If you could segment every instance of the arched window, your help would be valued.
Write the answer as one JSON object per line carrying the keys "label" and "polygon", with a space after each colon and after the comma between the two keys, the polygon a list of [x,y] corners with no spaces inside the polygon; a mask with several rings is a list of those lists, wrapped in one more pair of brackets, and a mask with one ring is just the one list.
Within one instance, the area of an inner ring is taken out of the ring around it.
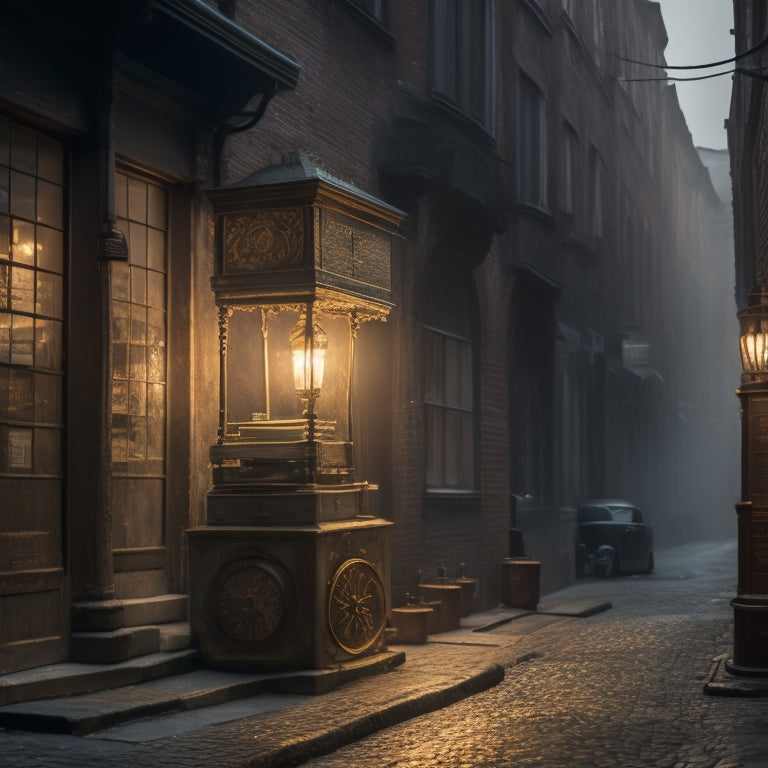
{"label": "arched window", "polygon": [[473,312],[474,303],[470,290],[471,283],[462,272],[444,267],[434,272],[429,280],[424,306],[426,487],[428,491],[474,490],[476,486],[476,472],[475,443],[476,423],[474,365],[475,350]]}

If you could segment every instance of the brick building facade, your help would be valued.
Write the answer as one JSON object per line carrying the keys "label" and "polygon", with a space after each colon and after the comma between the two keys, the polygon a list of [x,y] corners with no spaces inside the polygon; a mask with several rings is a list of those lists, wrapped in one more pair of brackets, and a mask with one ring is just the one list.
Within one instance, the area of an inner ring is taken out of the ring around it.
{"label": "brick building facade", "polygon": [[[541,559],[544,592],[568,584],[575,576],[575,500],[586,495],[627,495],[643,505],[661,535],[673,536],[699,495],[720,499],[721,477],[704,484],[700,465],[682,478],[678,458],[693,455],[706,424],[726,410],[718,389],[707,399],[690,382],[708,382],[721,357],[704,354],[701,329],[724,326],[713,307],[731,317],[727,302],[700,303],[702,293],[719,290],[721,205],[693,148],[673,89],[660,82],[630,82],[642,69],[617,57],[662,63],[666,36],[657,3],[646,1],[498,0],[410,3],[387,0],[203,3],[198,0],[125,1],[96,16],[80,5],[35,0],[2,19],[6,69],[0,83],[6,248],[0,257],[5,296],[0,305],[0,478],[4,508],[0,538],[0,673],[63,659],[98,657],[89,635],[111,610],[122,628],[182,617],[187,586],[185,531],[205,523],[210,449],[217,435],[218,317],[209,283],[214,270],[213,222],[205,190],[233,184],[262,168],[293,162],[301,150],[319,168],[402,211],[405,217],[391,250],[392,310],[388,321],[360,328],[355,376],[355,458],[359,476],[378,485],[375,511],[391,521],[391,600],[395,605],[442,564],[455,576],[461,562],[478,581],[477,606],[495,605],[510,526],[522,529],[529,554]],[[680,431],[681,409],[700,414],[700,432]]]}

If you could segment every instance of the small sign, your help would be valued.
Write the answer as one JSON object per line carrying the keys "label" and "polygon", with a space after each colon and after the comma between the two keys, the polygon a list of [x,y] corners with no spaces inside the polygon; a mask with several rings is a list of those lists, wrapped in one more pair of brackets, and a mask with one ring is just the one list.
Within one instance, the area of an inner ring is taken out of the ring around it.
{"label": "small sign", "polygon": [[98,247],[99,258],[107,260],[119,260],[126,261],[129,257],[129,252],[125,236],[120,230],[113,226],[108,231],[103,231],[99,234]]}

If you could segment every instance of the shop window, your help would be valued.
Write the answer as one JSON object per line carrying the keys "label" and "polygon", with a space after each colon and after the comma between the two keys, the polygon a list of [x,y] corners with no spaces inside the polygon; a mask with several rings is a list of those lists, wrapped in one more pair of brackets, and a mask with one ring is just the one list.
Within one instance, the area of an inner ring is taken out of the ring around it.
{"label": "shop window", "polygon": [[64,199],[64,157],[62,144],[34,131],[10,122],[0,121],[0,476],[9,477],[23,475],[60,480],[62,473],[62,453],[64,424],[63,403],[63,350],[65,306]]}
{"label": "shop window", "polygon": [[525,75],[521,74],[518,87],[517,114],[517,168],[518,196],[521,203],[537,207],[543,210],[548,210],[548,200],[547,175],[548,171],[547,150],[547,133],[545,103],[542,93],[536,84]]}
{"label": "shop window", "polygon": [[473,490],[476,484],[475,465],[475,434],[476,430],[473,327],[470,297],[467,292],[467,283],[460,281],[456,274],[445,274],[431,280],[426,302],[424,332],[426,483],[428,490]]}
{"label": "shop window", "polygon": [[491,125],[491,105],[492,99],[490,55],[490,5],[488,0],[432,0],[432,85],[435,96],[445,101],[488,129]]}
{"label": "shop window", "polygon": [[[164,502],[166,404],[167,300],[167,194],[165,189],[148,181],[118,173],[115,180],[117,226],[127,236],[129,261],[113,263],[110,296],[112,364],[111,431],[112,475],[123,478],[119,486],[147,508],[147,518],[157,522],[155,545],[161,542],[161,525]],[[148,530],[146,542],[139,533],[128,531],[124,540],[121,531],[116,534],[116,547],[137,546],[150,542]]]}

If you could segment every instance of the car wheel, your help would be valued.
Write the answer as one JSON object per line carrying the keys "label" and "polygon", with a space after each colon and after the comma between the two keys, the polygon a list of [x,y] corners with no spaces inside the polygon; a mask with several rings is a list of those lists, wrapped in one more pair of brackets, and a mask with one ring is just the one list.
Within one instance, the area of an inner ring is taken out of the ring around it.
{"label": "car wheel", "polygon": [[648,556],[648,560],[646,568],[643,573],[652,573],[654,569],[654,556],[652,550]]}
{"label": "car wheel", "polygon": [[614,550],[606,550],[598,555],[596,566],[596,573],[599,577],[606,578],[618,574],[619,570],[618,556]]}

